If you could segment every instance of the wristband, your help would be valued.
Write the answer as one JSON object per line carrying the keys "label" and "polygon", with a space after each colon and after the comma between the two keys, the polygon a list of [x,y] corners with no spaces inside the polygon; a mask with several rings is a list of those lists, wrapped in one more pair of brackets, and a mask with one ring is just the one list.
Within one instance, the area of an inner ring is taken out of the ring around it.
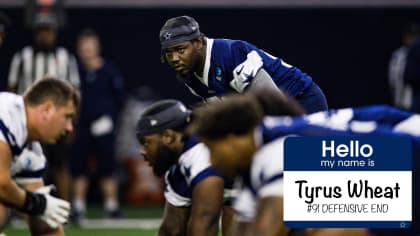
{"label": "wristband", "polygon": [[23,207],[19,210],[26,213],[30,215],[39,215],[43,214],[46,208],[46,198],[44,195],[27,191],[26,190],[26,194],[25,201]]}

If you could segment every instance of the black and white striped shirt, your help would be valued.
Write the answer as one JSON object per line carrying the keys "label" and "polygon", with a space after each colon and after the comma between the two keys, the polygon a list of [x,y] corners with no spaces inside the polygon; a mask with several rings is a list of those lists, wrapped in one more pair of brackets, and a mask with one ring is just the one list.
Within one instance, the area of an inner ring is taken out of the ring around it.
{"label": "black and white striped shirt", "polygon": [[35,51],[32,46],[27,46],[15,54],[12,60],[9,73],[8,82],[8,86],[11,88],[17,88],[16,92],[19,94],[23,94],[29,86],[46,75],[56,77],[63,80],[67,80],[77,87],[80,85],[80,80],[78,72],[77,63],[75,57],[68,52],[64,47],[57,47],[51,51]]}

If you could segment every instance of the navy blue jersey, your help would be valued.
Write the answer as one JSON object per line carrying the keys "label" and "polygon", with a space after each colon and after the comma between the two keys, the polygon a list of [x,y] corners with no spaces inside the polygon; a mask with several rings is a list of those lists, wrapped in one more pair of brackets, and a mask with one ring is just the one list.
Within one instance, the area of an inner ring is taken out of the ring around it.
{"label": "navy blue jersey", "polygon": [[195,186],[207,178],[213,176],[221,176],[211,167],[210,158],[210,154],[208,148],[195,137],[191,136],[185,139],[185,144],[182,153],[181,153],[177,163],[172,166],[165,174],[165,190],[164,195],[167,202],[176,207],[190,207],[192,203],[192,194]]}
{"label": "navy blue jersey", "polygon": [[262,68],[270,75],[277,86],[284,91],[295,97],[301,93],[312,84],[312,78],[297,68],[288,64],[281,59],[273,56],[251,44],[245,41],[224,39],[216,39],[206,38],[207,48],[203,77],[201,78],[196,75],[191,75],[187,78],[182,78],[185,83],[192,93],[207,101],[214,97],[219,97],[231,92],[243,92],[254,78],[258,71]]}
{"label": "navy blue jersey", "polygon": [[[287,135],[294,134],[304,136],[338,136],[361,135],[394,136],[399,136],[408,137],[412,140],[413,148],[413,199],[419,199],[420,193],[420,175],[415,174],[420,168],[420,115],[408,112],[387,106],[366,106],[368,107],[340,109],[336,111],[322,112],[315,113],[304,117],[290,118],[292,117],[266,117],[261,125],[262,142],[270,144],[275,142],[280,137]],[[376,236],[387,236],[418,235],[420,231],[420,224],[419,220],[420,212],[420,205],[418,201],[414,200],[413,205],[413,223],[409,229],[400,230],[396,229],[371,229],[370,232]]]}
{"label": "navy blue jersey", "polygon": [[79,70],[81,78],[81,92],[82,96],[81,105],[81,119],[93,120],[105,114],[110,115],[114,118],[122,107],[123,99],[123,90],[124,82],[121,73],[115,65],[109,62],[104,62],[103,66],[95,71],[87,71],[83,66],[79,66]]}
{"label": "navy blue jersey", "polygon": [[266,117],[261,125],[262,135],[264,143],[268,143],[275,139],[286,135],[293,134],[305,136],[340,136],[372,134],[373,135],[398,135],[411,137],[414,142],[414,145],[418,146],[420,152],[420,115],[415,114],[392,107],[388,106],[368,106],[366,107],[341,109],[333,111],[320,112],[305,116],[293,118],[289,117]]}

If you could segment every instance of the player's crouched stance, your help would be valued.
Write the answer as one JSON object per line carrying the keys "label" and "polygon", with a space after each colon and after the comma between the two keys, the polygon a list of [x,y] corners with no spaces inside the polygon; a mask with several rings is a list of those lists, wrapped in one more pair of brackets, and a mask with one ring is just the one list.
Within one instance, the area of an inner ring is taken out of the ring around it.
{"label": "player's crouched stance", "polygon": [[39,81],[29,88],[23,97],[12,93],[0,92],[0,157],[0,203],[2,207],[1,216],[3,221],[7,218],[8,207],[25,214],[32,235],[65,235],[60,225],[67,221],[69,215],[70,203],[54,197],[49,194],[51,186],[44,186],[41,178],[42,172],[45,167],[45,160],[38,141],[51,144],[56,142],[60,137],[73,130],[72,122],[79,102],[79,94],[71,85],[66,82],[50,78],[46,78]]}
{"label": "player's crouched stance", "polygon": [[[41,146],[36,142],[34,142],[22,151],[22,152],[16,159],[16,160],[12,165],[11,170],[13,178],[17,185],[27,191],[43,194],[49,194],[53,187],[54,186],[44,186],[42,177],[46,169],[46,159],[42,152]],[[32,235],[64,235],[61,225],[51,219],[36,216],[22,215],[22,216],[28,224]],[[11,212],[11,209],[2,204],[0,207],[0,229],[3,229],[6,225]],[[58,203],[60,208],[64,207],[63,211],[59,209],[57,218],[61,219],[61,223],[65,223],[67,214],[66,211],[69,207],[68,203],[59,199],[53,199]],[[49,221],[49,224],[43,221]]]}
{"label": "player's crouched stance", "polygon": [[233,235],[260,235],[293,236],[299,235],[312,236],[351,236],[365,236],[364,229],[289,229],[283,223],[283,198],[284,194],[283,183],[283,153],[285,136],[294,132],[288,133],[274,137],[270,137],[270,129],[277,130],[275,125],[262,123],[264,115],[270,112],[280,113],[287,116],[299,116],[303,114],[302,109],[298,107],[296,102],[281,96],[276,97],[274,93],[262,91],[265,99],[255,97],[251,94],[228,96],[221,102],[197,109],[191,129],[197,133],[210,150],[212,166],[222,174],[227,176],[241,178],[240,191],[234,205],[236,211]]}
{"label": "player's crouched stance", "polygon": [[198,235],[202,236],[209,235],[218,235],[218,228],[219,218],[223,208],[223,232],[226,236],[232,213],[228,206],[223,207],[225,182],[223,178],[210,166],[210,159],[207,147],[195,137],[183,133],[190,121],[190,112],[181,102],[174,100],[165,100],[156,103],[147,108],[140,117],[137,127],[137,136],[142,148],[141,153],[153,168],[154,173],[159,176],[165,175],[165,195],[166,203],[163,221],[159,229],[158,235]]}

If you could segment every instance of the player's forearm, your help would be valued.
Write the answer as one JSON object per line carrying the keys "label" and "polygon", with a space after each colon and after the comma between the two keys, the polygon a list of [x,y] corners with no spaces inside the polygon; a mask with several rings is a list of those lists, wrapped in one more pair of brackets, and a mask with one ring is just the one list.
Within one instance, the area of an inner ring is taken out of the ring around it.
{"label": "player's forearm", "polygon": [[159,228],[157,235],[158,236],[167,236],[171,235],[171,233],[169,229],[167,229],[163,223]]}
{"label": "player's forearm", "polygon": [[165,210],[165,213],[164,218],[159,228],[157,236],[185,236],[186,234],[186,223],[185,223],[187,219],[181,209],[177,209],[176,207],[171,206],[170,207],[168,203]]}
{"label": "player's forearm", "polygon": [[265,225],[267,226],[259,225],[255,225],[251,227],[251,230],[248,230],[246,236],[259,235],[264,235],[271,236],[278,235],[278,227],[274,227],[273,225]]}
{"label": "player's forearm", "polygon": [[196,185],[193,191],[192,202],[191,214],[188,226],[187,234],[193,236],[197,235],[201,235],[218,236],[218,224],[223,204],[224,182],[222,178],[215,175],[206,178]]}
{"label": "player's forearm", "polygon": [[217,236],[218,234],[218,225],[219,215],[218,213],[214,213],[206,214],[205,213],[200,216],[197,216],[192,218],[188,227],[188,235],[191,236],[196,235],[213,236]]}
{"label": "player's forearm", "polygon": [[269,226],[265,227],[257,226],[253,226],[250,231],[249,229],[245,235],[247,236],[260,235],[264,235],[271,236],[278,235],[278,227]]}
{"label": "player's forearm", "polygon": [[158,231],[157,236],[184,236],[185,234],[184,230],[179,228],[180,227],[173,227],[166,225],[168,224],[163,223],[160,227]]}
{"label": "player's forearm", "polygon": [[51,229],[51,227],[47,232],[39,234],[32,234],[36,236],[36,235],[43,236],[65,236],[65,234],[63,229],[61,226],[55,229]]}
{"label": "player's forearm", "polygon": [[165,206],[165,208],[163,220],[161,226],[159,227],[158,236],[185,236],[186,234],[187,223],[189,215],[189,208],[179,207],[174,206],[167,202]]}
{"label": "player's forearm", "polygon": [[250,222],[236,221],[235,222],[232,230],[232,234],[228,236],[242,236],[246,235],[247,231],[248,233],[251,226],[251,224]]}
{"label": "player's forearm", "polygon": [[[23,215],[24,219],[28,222],[31,233],[31,235],[38,236],[64,236],[65,234],[62,226],[60,224],[60,226],[56,228],[52,228],[42,220],[38,217],[28,216],[30,215],[24,214]],[[38,180],[40,181],[36,181],[22,184],[18,185],[27,191],[34,192],[43,187],[44,187],[44,184],[42,180]]]}
{"label": "player's forearm", "polygon": [[278,197],[267,197],[260,200],[256,216],[253,222],[247,235],[283,235],[279,233],[283,233],[285,236],[288,231],[282,223],[283,219],[282,212],[282,200]]}
{"label": "player's forearm", "polygon": [[6,205],[10,207],[12,207],[16,209],[20,209],[24,206],[26,194],[24,190],[19,187],[9,178],[2,178],[0,177],[0,189],[0,201]]}
{"label": "player's forearm", "polygon": [[60,224],[60,226],[56,228],[52,228],[50,227],[43,221],[38,217],[30,217],[26,215],[25,216],[25,221],[26,219],[28,223],[29,221],[29,228],[31,232],[31,235],[36,236],[63,236],[66,234],[65,233],[62,226]]}

